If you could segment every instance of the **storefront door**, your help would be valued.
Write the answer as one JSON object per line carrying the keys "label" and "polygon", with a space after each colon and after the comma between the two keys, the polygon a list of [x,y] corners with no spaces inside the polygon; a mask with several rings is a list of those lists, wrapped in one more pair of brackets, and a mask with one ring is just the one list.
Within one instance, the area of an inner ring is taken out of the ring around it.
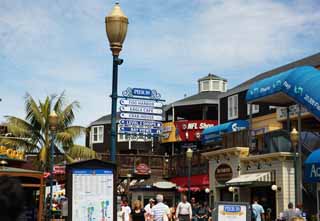
{"label": "storefront door", "polygon": [[257,198],[259,202],[263,207],[265,211],[266,219],[266,221],[275,220],[276,218],[276,203],[275,192],[271,190],[270,186],[265,186],[267,187],[255,187],[251,188],[251,203],[254,198]]}
{"label": "storefront door", "polygon": [[231,201],[232,203],[233,199],[233,193],[228,190],[228,188],[224,188],[220,190],[220,201],[227,201],[225,202]]}

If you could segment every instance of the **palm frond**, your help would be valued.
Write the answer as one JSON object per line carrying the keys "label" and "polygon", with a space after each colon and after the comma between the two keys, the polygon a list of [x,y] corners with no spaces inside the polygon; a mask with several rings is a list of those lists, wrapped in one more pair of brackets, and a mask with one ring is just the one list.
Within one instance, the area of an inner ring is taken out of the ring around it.
{"label": "palm frond", "polygon": [[79,102],[75,101],[68,105],[67,105],[63,111],[59,113],[59,112],[57,113],[59,117],[59,123],[60,127],[67,127],[71,125],[75,118],[74,111],[80,108]]}
{"label": "palm frond", "polygon": [[30,140],[29,139],[13,137],[0,137],[0,145],[4,146],[8,148],[11,148],[18,149],[16,148],[23,149],[27,152],[36,152],[39,150],[37,145],[34,143],[30,142]]}
{"label": "palm frond", "polygon": [[25,102],[26,116],[26,120],[27,120],[35,127],[39,128],[43,128],[45,125],[44,119],[38,106],[32,97],[27,93]]}
{"label": "palm frond", "polygon": [[80,158],[81,159],[92,159],[97,157],[97,156],[96,152],[89,148],[84,146],[79,145],[75,145],[71,147],[67,153],[71,158],[76,159]]}
{"label": "palm frond", "polygon": [[[54,110],[58,113],[62,112],[62,109],[65,103],[65,91],[63,91],[57,99],[54,105],[53,110]],[[52,101],[53,100],[57,97],[52,97]]]}
{"label": "palm frond", "polygon": [[33,127],[26,121],[22,119],[12,116],[6,116],[7,120],[7,124],[8,132],[13,134],[14,136],[21,137],[30,137],[33,130]]}

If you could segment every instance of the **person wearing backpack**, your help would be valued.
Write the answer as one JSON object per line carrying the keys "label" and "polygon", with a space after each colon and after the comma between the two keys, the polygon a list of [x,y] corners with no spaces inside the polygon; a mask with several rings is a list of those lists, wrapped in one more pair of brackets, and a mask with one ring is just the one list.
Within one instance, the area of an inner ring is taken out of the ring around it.
{"label": "person wearing backpack", "polygon": [[258,203],[258,199],[256,198],[254,198],[253,203],[251,207],[252,211],[252,220],[255,221],[264,221],[264,214],[265,212],[263,207]]}

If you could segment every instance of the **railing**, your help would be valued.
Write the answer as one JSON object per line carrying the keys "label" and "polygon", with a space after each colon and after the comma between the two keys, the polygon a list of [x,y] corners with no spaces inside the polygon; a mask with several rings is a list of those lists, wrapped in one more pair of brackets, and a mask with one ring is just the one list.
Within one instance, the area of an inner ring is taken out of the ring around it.
{"label": "railing", "polygon": [[[187,176],[188,172],[188,166],[189,162],[186,158],[185,154],[179,154],[173,156],[170,161],[169,170],[169,175],[170,177],[179,176]],[[200,154],[204,152],[209,150],[204,150],[202,151],[196,151],[193,153],[193,157],[191,161],[191,175],[208,173],[208,168],[209,170],[208,164],[208,160]]]}
{"label": "railing", "polygon": [[[136,166],[142,163],[146,164],[150,169],[153,176],[166,177],[168,177],[169,165],[170,160],[168,156],[151,154],[117,154],[116,158],[119,166],[118,171],[118,175],[121,177],[125,177],[129,174],[134,174]],[[99,158],[103,160],[108,160],[109,158],[109,154],[99,154]]]}

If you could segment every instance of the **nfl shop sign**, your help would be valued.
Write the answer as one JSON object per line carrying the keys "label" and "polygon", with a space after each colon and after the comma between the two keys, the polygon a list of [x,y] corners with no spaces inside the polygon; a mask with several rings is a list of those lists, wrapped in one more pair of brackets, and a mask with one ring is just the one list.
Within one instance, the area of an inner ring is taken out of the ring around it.
{"label": "nfl shop sign", "polygon": [[181,141],[186,141],[191,142],[195,141],[200,140],[201,136],[201,132],[205,129],[209,127],[212,127],[218,124],[219,123],[215,120],[192,120],[188,121],[177,121],[175,122],[175,126],[177,130],[178,136],[180,137]]}

